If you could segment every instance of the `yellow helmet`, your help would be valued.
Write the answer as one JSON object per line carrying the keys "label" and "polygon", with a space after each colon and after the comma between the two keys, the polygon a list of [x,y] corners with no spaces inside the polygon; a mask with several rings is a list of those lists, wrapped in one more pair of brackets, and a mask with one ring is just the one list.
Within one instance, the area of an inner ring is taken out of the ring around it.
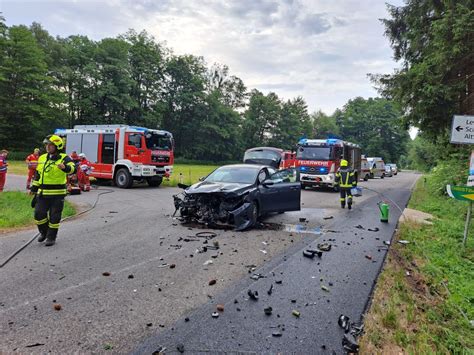
{"label": "yellow helmet", "polygon": [[56,135],[49,135],[44,139],[43,143],[45,144],[49,144],[50,143],[54,145],[55,145],[58,150],[62,150],[64,147],[64,142],[62,138]]}
{"label": "yellow helmet", "polygon": [[348,161],[344,159],[342,159],[340,165],[342,167],[347,167],[348,165]]}

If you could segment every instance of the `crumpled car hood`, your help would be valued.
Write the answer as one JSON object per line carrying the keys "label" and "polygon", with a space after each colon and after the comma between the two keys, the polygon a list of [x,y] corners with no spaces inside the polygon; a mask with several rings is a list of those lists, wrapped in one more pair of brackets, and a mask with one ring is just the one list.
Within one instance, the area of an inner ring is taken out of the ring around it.
{"label": "crumpled car hood", "polygon": [[251,184],[231,183],[213,183],[204,181],[195,184],[185,190],[186,194],[203,193],[233,193],[237,194],[242,193],[248,190],[252,186]]}

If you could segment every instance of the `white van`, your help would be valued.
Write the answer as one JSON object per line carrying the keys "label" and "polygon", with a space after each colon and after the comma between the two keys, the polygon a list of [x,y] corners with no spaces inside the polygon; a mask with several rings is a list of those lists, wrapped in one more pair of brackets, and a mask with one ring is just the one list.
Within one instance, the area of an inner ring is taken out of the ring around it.
{"label": "white van", "polygon": [[369,164],[370,168],[370,178],[373,178],[380,177],[382,180],[385,176],[385,164],[382,158],[380,157],[368,157],[367,160]]}
{"label": "white van", "polygon": [[360,178],[364,180],[364,181],[368,181],[371,175],[371,166],[368,161],[367,158],[363,157],[361,159],[361,171]]}

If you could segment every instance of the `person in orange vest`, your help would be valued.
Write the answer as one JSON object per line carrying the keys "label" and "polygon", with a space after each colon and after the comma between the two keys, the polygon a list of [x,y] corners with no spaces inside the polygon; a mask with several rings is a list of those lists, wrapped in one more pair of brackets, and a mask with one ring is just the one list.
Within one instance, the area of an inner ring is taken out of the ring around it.
{"label": "person in orange vest", "polygon": [[40,150],[37,148],[35,148],[33,153],[29,155],[28,156],[25,161],[28,167],[28,175],[26,189],[29,190],[30,188],[31,182],[36,172],[36,170],[38,163],[39,154]]}
{"label": "person in orange vest", "polygon": [[78,176],[79,186],[82,191],[90,191],[90,180],[89,176],[92,169],[91,163],[87,160],[86,156],[84,153],[80,153],[79,156],[79,161]]}
{"label": "person in orange vest", "polygon": [[4,188],[4,186],[6,182],[6,177],[8,164],[7,161],[8,151],[6,150],[1,150],[0,153],[0,192],[2,192]]}

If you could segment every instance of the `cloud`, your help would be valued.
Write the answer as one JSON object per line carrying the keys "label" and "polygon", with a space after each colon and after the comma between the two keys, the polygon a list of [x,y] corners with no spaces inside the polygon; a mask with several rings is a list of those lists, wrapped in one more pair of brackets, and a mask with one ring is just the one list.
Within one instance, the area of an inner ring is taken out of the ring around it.
{"label": "cloud", "polygon": [[[229,65],[232,74],[241,77],[249,88],[256,88],[264,92],[273,91],[286,99],[301,95],[306,99],[311,110],[323,109],[328,114],[355,96],[375,96],[376,92],[367,78],[366,73],[390,73],[395,65],[387,39],[383,37],[383,28],[378,19],[387,16],[384,2],[380,0],[331,0],[120,0],[0,0],[0,9],[7,20],[7,24],[29,24],[34,21],[39,22],[53,35],[67,36],[73,34],[83,34],[95,39],[122,34],[132,27],[138,31],[146,30],[160,41],[164,41],[178,54],[188,53],[203,56],[209,64],[216,62]],[[397,5],[401,5],[403,0],[392,0]]]}

